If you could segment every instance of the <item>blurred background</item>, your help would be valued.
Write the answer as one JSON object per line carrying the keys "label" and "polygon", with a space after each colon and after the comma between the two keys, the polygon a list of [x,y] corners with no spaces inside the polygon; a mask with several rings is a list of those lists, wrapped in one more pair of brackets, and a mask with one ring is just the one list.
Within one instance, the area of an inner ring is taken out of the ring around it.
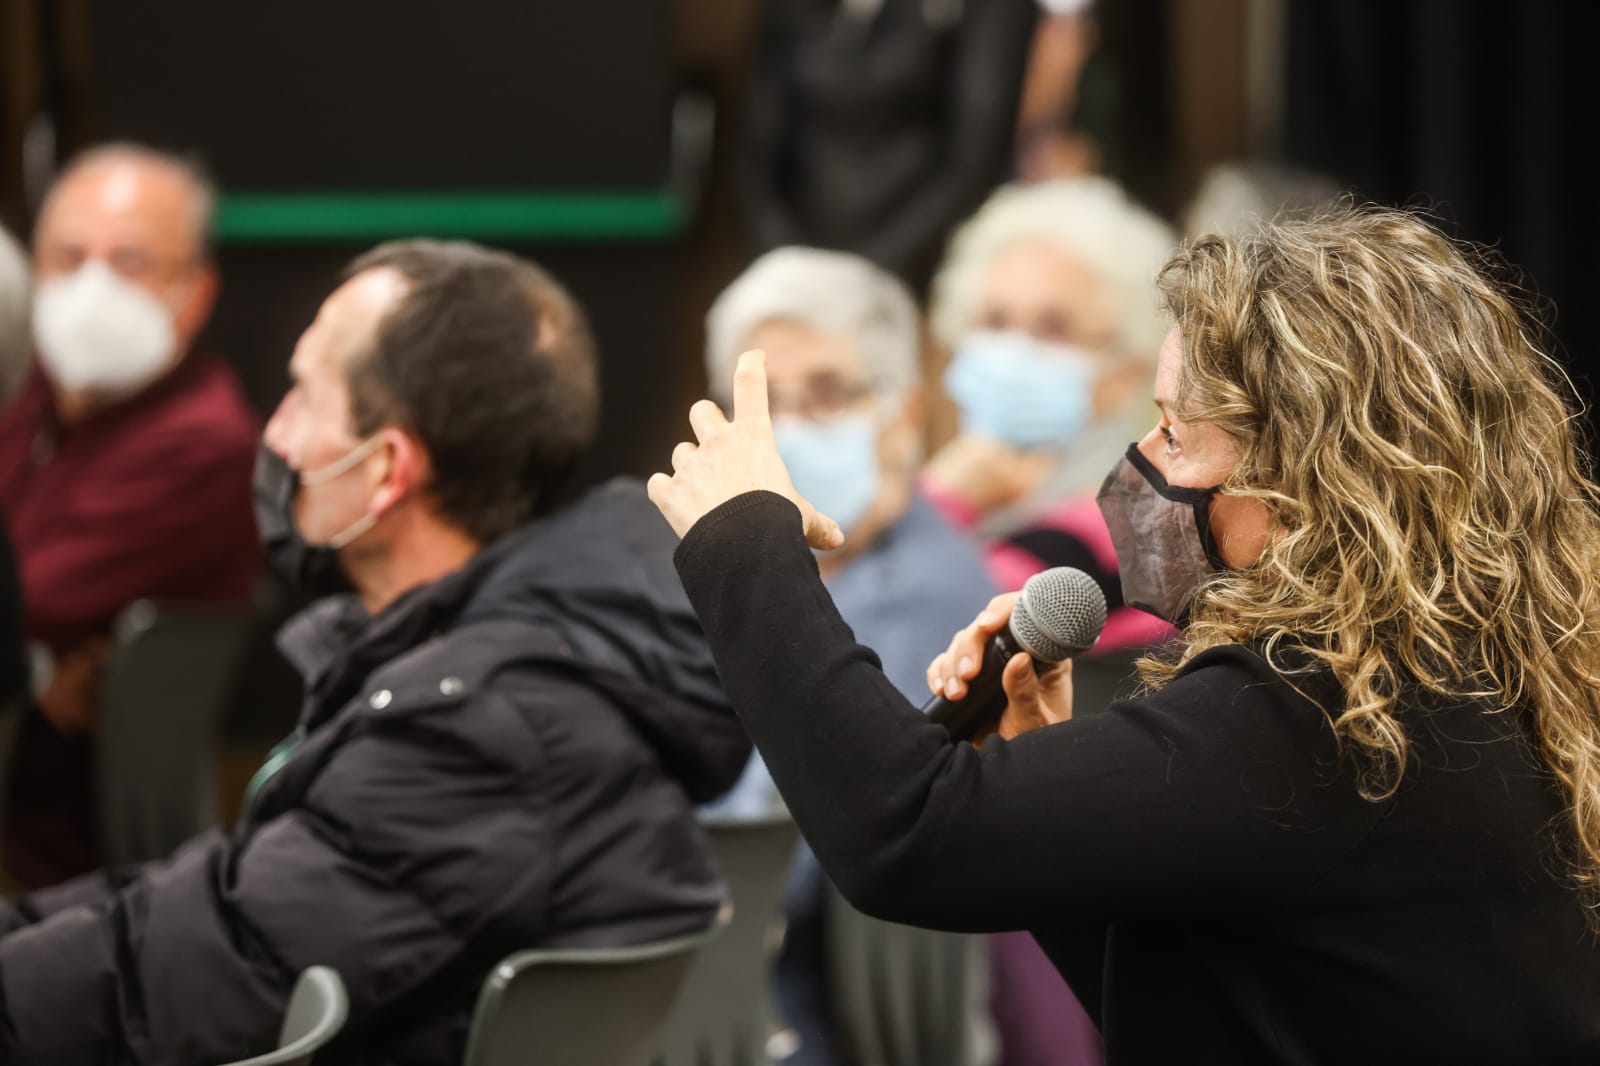
{"label": "blurred background", "polygon": [[[842,135],[816,131],[833,103],[807,85],[805,9],[879,5],[743,0],[422,3],[415,0],[290,0],[263,6],[189,1],[3,0],[0,20],[0,221],[22,235],[55,167],[80,146],[121,137],[198,155],[224,189],[216,237],[224,287],[206,342],[236,365],[253,405],[269,413],[284,388],[286,355],[344,260],[386,236],[465,236],[527,252],[567,282],[591,310],[607,366],[605,432],[583,480],[659,467],[689,401],[702,392],[701,324],[710,301],[758,250],[789,237],[830,244],[829,219],[785,235],[763,193],[793,177],[826,183],[829,138],[873,137],[873,114]],[[890,70],[899,58],[871,60],[879,75],[828,69],[828,82],[870,97],[884,76],[978,97],[946,148],[958,180],[878,256],[920,290],[946,235],[999,181],[1103,171],[1178,227],[1216,165],[1245,162],[1306,170],[1363,199],[1428,207],[1461,236],[1497,247],[1521,272],[1588,397],[1588,356],[1596,339],[1587,202],[1579,193],[1579,163],[1594,95],[1579,84],[1587,5],[1550,0],[1104,0],[1092,5],[987,0],[994,27],[957,1],[923,5],[973,42],[921,41],[923,72]],[[932,434],[950,432],[936,409]]]}
{"label": "blurred background", "polygon": [[[1077,666],[1080,707],[1110,703],[1139,653],[1172,632],[1121,601],[1114,552],[1091,496],[1108,466],[1152,420],[1148,399],[1161,322],[1149,281],[1177,238],[1310,210],[1339,196],[1425,210],[1449,233],[1495,250],[1574,381],[1594,433],[1595,223],[1581,158],[1596,95],[1586,82],[1591,5],[1565,0],[936,0],[281,0],[267,5],[194,0],[0,0],[0,225],[26,244],[47,189],[76,152],[106,141],[133,141],[195,161],[220,187],[212,239],[221,295],[196,348],[231,364],[251,408],[264,419],[285,395],[289,354],[346,263],[381,240],[421,236],[470,239],[527,255],[557,276],[587,308],[602,357],[603,416],[598,442],[568,489],[665,468],[692,401],[718,389],[717,370],[773,322],[812,327],[788,355],[793,380],[844,346],[846,374],[788,399],[814,423],[876,418],[854,472],[926,528],[948,528],[947,555],[903,570],[941,573],[951,615],[834,580],[833,595],[866,644],[903,650],[908,691],[919,688],[927,655],[990,594],[1052,564],[1088,567],[1114,606],[1099,658]],[[158,624],[132,608],[117,622],[113,659],[146,640],[145,690],[121,694],[124,732],[101,739],[102,766],[136,765],[118,791],[96,778],[102,820],[148,793],[178,813],[134,853],[105,848],[105,860],[157,858],[198,828],[234,817],[247,780],[295,721],[301,685],[271,643],[296,598],[266,577],[250,604]],[[1047,964],[996,941],[996,1003],[1024,987],[1057,990],[1001,1025],[1007,1066],[1057,1061],[1018,1053],[1017,1032],[1097,1062],[1087,1018],[1060,1029],[1065,989]],[[0,279],[0,328],[27,318],[24,255]],[[1072,412],[1039,433],[1009,417],[1051,391]],[[1040,376],[1002,393],[979,371],[1021,362]],[[170,676],[186,678],[195,723],[164,715]],[[855,253],[880,268],[810,254],[757,258],[794,244]],[[0,358],[0,397],[26,377],[27,342],[13,367]],[[18,467],[43,467],[38,437],[17,434]],[[727,337],[706,337],[713,306],[744,275],[722,312]],[[954,580],[953,544],[972,573],[971,593]],[[8,758],[0,699],[0,798]],[[222,539],[215,521],[199,520],[194,535]],[[160,750],[184,752],[182,765],[151,762]],[[1072,363],[1074,379],[1039,371]]]}
{"label": "blurred background", "polygon": [[[419,0],[284,0],[268,6],[205,1],[0,0],[0,223],[26,241],[45,190],[73,153],[106,140],[131,140],[196,159],[221,186],[213,237],[222,295],[198,346],[231,363],[253,408],[265,418],[283,395],[291,348],[350,257],[388,237],[464,237],[528,254],[568,285],[588,308],[603,359],[604,414],[598,444],[570,488],[663,468],[693,400],[707,393],[705,317],[717,295],[763,251],[804,243],[860,253],[901,278],[924,306],[951,235],[1001,186],[1103,174],[1179,235],[1303,208],[1338,195],[1427,209],[1452,233],[1499,250],[1588,403],[1594,396],[1593,216],[1579,172],[1594,93],[1580,86],[1587,6],[1555,0],[662,0],[430,3]],[[271,648],[271,632],[292,603],[279,603],[262,618],[227,715],[232,759],[221,790],[226,815],[264,749],[292,726],[299,683]],[[927,456],[958,434],[958,414],[938,384],[951,355],[929,330],[924,344]]]}

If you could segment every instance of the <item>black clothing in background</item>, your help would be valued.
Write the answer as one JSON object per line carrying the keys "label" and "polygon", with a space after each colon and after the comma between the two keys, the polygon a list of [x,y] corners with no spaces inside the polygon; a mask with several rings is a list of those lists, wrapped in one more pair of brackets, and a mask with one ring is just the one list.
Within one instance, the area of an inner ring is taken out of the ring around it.
{"label": "black clothing in background", "polygon": [[700,520],[677,549],[677,567],[706,633],[729,696],[826,871],[857,907],[886,919],[967,932],[1030,928],[1102,1027],[1110,1066],[1198,1063],[1600,1063],[1600,952],[1575,896],[1562,884],[1554,846],[1563,829],[1561,802],[1521,736],[1522,712],[1488,713],[1478,704],[1408,705],[1403,712],[1415,757],[1396,796],[1377,803],[1360,797],[1321,708],[1342,699],[1327,674],[1296,677],[1304,696],[1248,647],[1209,650],[1159,694],[982,748],[955,743],[894,690],[833,609],[792,504],[769,492],[739,496]]}
{"label": "black clothing in background", "polygon": [[1013,128],[1037,13],[1036,0],[883,0],[875,14],[858,14],[839,0],[763,0],[756,54],[752,64],[740,170],[751,240],[757,253],[785,244],[803,244],[860,253],[920,288],[930,278],[951,228],[974,211],[1011,172]]}
{"label": "black clothing in background", "polygon": [[331,965],[350,991],[350,1018],[330,1061],[365,1066],[439,1066],[461,1062],[470,1012],[484,976],[499,957],[525,947],[608,947],[681,935],[706,927],[723,901],[722,886],[693,810],[737,780],[750,747],[724,700],[703,638],[671,568],[672,533],[635,483],[598,489],[565,511],[486,548],[460,571],[408,593],[370,621],[352,598],[319,601],[285,627],[281,643],[307,680],[307,697],[297,735],[258,775],[234,833],[201,836],[169,861],[74,881],[0,907],[0,1062],[10,1066],[190,1066],[238,1059],[271,1048],[296,974],[310,964]]}
{"label": "black clothing in background", "polygon": [[[0,714],[4,713],[27,688],[30,675],[23,628],[20,580],[5,515],[0,512]],[[0,781],[7,776],[0,767]]]}

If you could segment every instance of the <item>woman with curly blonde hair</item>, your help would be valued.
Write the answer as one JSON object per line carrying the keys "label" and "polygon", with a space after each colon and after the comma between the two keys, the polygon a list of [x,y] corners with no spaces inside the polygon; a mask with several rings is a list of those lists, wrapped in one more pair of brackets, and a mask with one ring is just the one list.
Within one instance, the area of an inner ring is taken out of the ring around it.
{"label": "woman with curly blonde hair", "polygon": [[[1464,249],[1405,212],[1347,208],[1246,236],[1196,238],[1164,270],[1159,285],[1175,320],[1156,372],[1157,427],[1127,450],[1100,490],[1128,600],[1182,624],[1188,640],[1175,660],[1144,663],[1151,692],[1101,713],[1072,719],[1070,667],[1036,676],[1024,654],[1008,663],[998,742],[957,743],[897,696],[820,595],[808,545],[829,546],[835,528],[792,491],[763,419],[760,358],[747,360],[734,421],[702,405],[690,414],[701,444],[681,446],[651,494],[682,534],[678,568],[710,636],[724,684],[824,867],[858,907],[885,917],[949,929],[1030,929],[1100,1022],[1112,1063],[1600,1063],[1600,494],[1573,431],[1570,388],[1521,311]],[[929,668],[932,690],[962,697],[983,643],[1005,623],[1015,597],[1000,597]]]}

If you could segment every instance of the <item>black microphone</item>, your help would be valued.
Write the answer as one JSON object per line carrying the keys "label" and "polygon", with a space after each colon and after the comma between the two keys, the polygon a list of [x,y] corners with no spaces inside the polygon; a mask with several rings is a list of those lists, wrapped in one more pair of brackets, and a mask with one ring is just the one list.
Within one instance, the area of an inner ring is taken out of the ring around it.
{"label": "black microphone", "polygon": [[1105,625],[1107,609],[1104,595],[1096,581],[1084,572],[1073,567],[1056,567],[1034,575],[1025,583],[1005,629],[996,634],[986,646],[979,672],[968,684],[966,696],[956,701],[937,695],[924,704],[923,711],[933,721],[945,726],[954,740],[965,740],[999,717],[1008,702],[1001,682],[1005,665],[1020,651],[1031,655],[1036,671],[1082,653],[1094,644]]}

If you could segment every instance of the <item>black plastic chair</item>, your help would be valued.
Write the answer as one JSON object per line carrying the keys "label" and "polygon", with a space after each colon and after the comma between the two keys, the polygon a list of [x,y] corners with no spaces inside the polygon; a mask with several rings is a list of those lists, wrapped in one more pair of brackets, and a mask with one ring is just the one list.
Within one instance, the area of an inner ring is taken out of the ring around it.
{"label": "black plastic chair", "polygon": [[472,1019],[464,1065],[469,1066],[648,1066],[696,957],[721,931],[720,924],[700,934],[642,946],[607,949],[534,950],[512,954],[497,965],[483,985]]}
{"label": "black plastic chair", "polygon": [[989,955],[986,937],[933,931],[880,921],[860,913],[830,886],[827,932],[830,992],[848,1060],[858,1066],[970,1066],[987,1060],[993,1033],[980,1032],[976,1019],[988,1016]]}
{"label": "black plastic chair", "polygon": [[781,934],[779,904],[798,837],[798,830],[786,812],[758,820],[704,819],[713,850],[729,890],[732,912],[726,930],[697,957],[662,1039],[656,1066],[758,1066],[767,1062],[769,960]]}
{"label": "black plastic chair", "polygon": [[224,1066],[311,1066],[316,1051],[330,1042],[342,1029],[348,1014],[348,1002],[345,988],[337,972],[328,967],[314,966],[301,972],[292,993],[281,1029],[278,1048],[266,1054],[229,1063]]}
{"label": "black plastic chair", "polygon": [[217,823],[217,749],[219,728],[250,622],[250,608],[139,601],[129,606],[117,620],[100,713],[96,784],[102,860],[108,866],[164,858],[188,839]]}

